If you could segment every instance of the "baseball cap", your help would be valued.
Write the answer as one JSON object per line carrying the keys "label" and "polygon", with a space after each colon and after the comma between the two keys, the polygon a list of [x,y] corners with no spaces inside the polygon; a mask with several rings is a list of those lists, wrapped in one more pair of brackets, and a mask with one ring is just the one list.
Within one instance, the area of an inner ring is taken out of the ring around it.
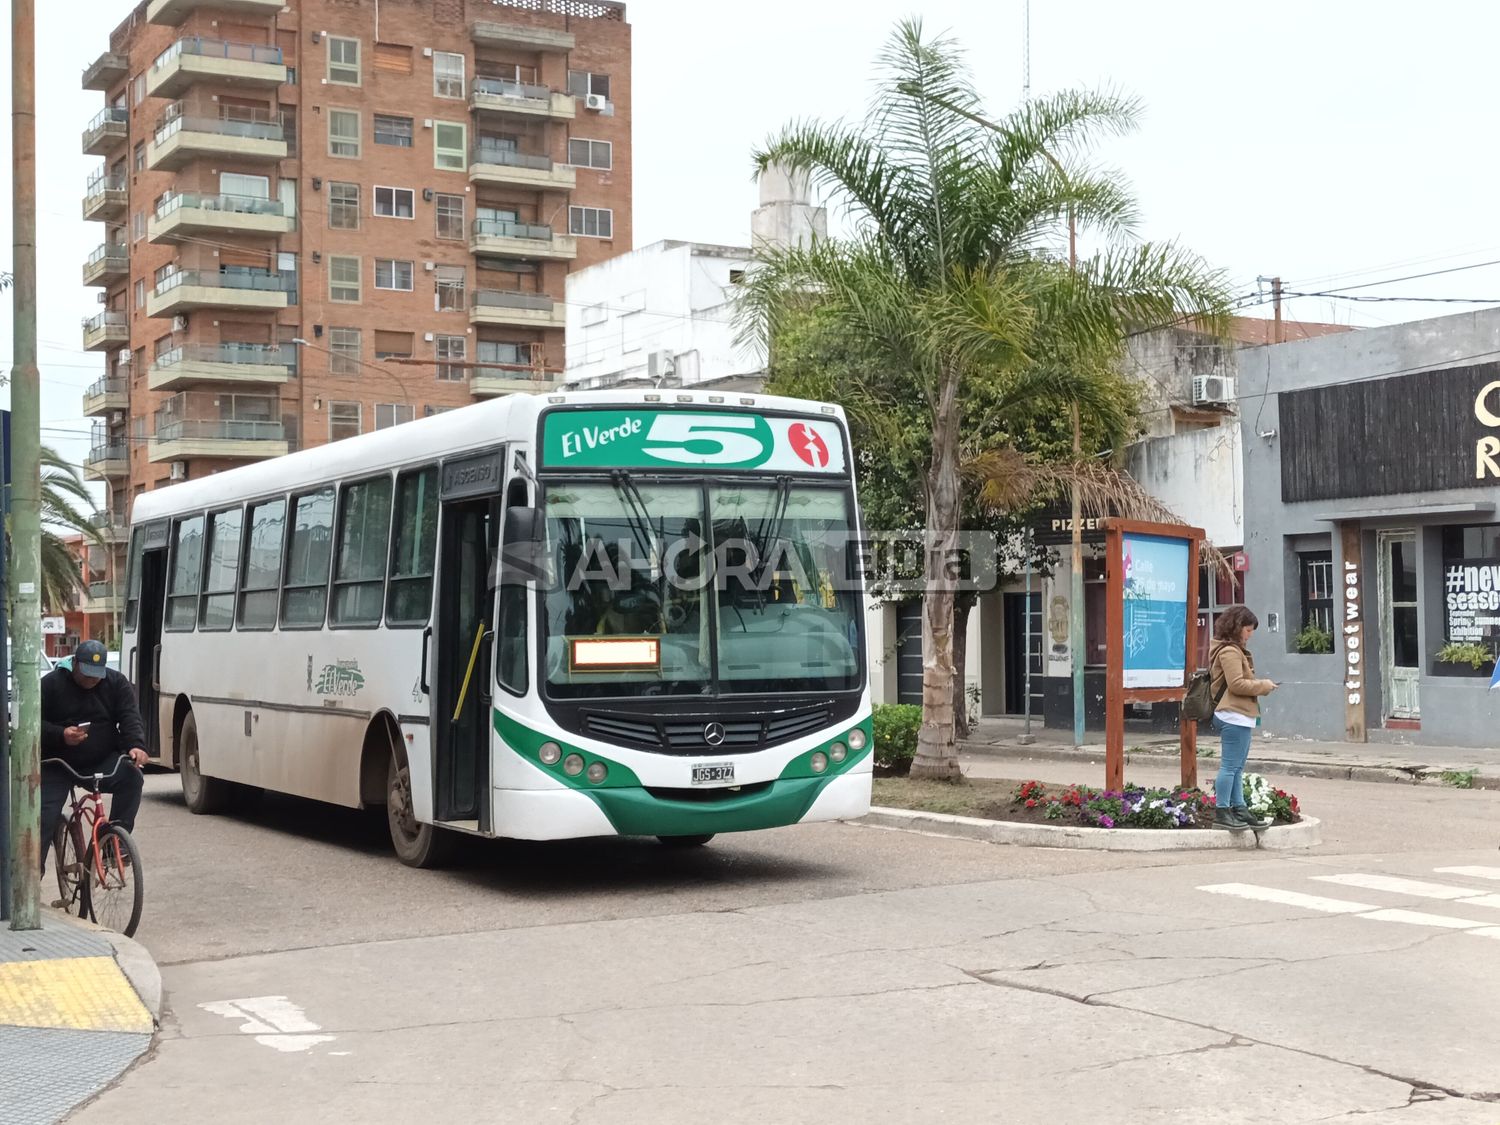
{"label": "baseball cap", "polygon": [[72,666],[87,678],[105,679],[107,671],[107,650],[100,641],[90,640],[80,644],[75,651]]}

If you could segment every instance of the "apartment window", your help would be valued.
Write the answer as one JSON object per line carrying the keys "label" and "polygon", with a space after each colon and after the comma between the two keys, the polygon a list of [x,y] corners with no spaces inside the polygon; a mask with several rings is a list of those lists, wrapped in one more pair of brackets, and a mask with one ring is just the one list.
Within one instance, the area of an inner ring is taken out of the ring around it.
{"label": "apartment window", "polygon": [[1331,551],[1299,552],[1298,558],[1301,598],[1301,614],[1300,629],[1315,624],[1326,633],[1333,634],[1334,618],[1334,565]]}
{"label": "apartment window", "polygon": [[569,70],[568,75],[568,93],[574,97],[585,98],[592,95],[601,96],[607,100],[610,98],[610,77],[606,75]]}
{"label": "apartment window", "polygon": [[328,259],[329,295],[330,301],[342,303],[355,303],[361,300],[361,261],[358,257],[332,256]]}
{"label": "apartment window", "polygon": [[477,342],[477,360],[480,365],[501,367],[506,369],[532,366],[531,344],[486,340],[482,340]]}
{"label": "apartment window", "polygon": [[463,170],[467,168],[467,130],[465,124],[439,121],[434,124],[435,167],[444,170]]}
{"label": "apartment window", "polygon": [[286,508],[286,500],[278,499],[252,506],[250,510],[250,529],[245,551],[243,574],[239,599],[238,626],[242,629],[271,629],[276,623],[278,588],[280,579]]}
{"label": "apartment window", "polygon": [[219,190],[221,194],[266,200],[270,199],[270,180],[266,176],[224,172],[220,176]]}
{"label": "apartment window", "polygon": [[466,239],[465,222],[465,199],[463,195],[445,194],[438,194],[435,200],[436,208],[436,233],[438,238],[458,240]]}
{"label": "apartment window", "polygon": [[[1244,575],[1239,572],[1224,573],[1210,566],[1199,566],[1199,577],[1197,615],[1198,661],[1195,667],[1207,667],[1214,629],[1220,616],[1231,607],[1244,603]],[[1238,548],[1225,546],[1223,550],[1227,556],[1237,552]]]}
{"label": "apartment window", "polygon": [[134,301],[134,308],[138,311],[144,311],[146,302],[146,284],[144,279],[138,279],[134,284],[134,289],[133,293]]}
{"label": "apartment window", "polygon": [[423,412],[424,417],[434,417],[441,414],[449,412],[456,408],[447,406],[433,406],[429,405],[424,407]]}
{"label": "apartment window", "polygon": [[435,339],[435,353],[437,361],[437,380],[459,382],[467,379],[467,372],[463,364],[466,359],[467,340],[465,336],[453,335],[437,335]]}
{"label": "apartment window", "polygon": [[328,113],[329,153],[333,157],[352,158],[359,158],[361,154],[360,115],[358,111],[341,109],[330,109]]}
{"label": "apartment window", "polygon": [[133,153],[133,165],[134,171],[138,173],[144,171],[146,160],[146,149],[145,142],[139,142],[134,146]]}
{"label": "apartment window", "polygon": [[341,376],[357,376],[360,370],[362,355],[362,339],[361,330],[356,328],[335,328],[330,329],[329,335],[330,365],[330,374]]}
{"label": "apartment window", "polygon": [[430,615],[436,542],[438,490],[437,469],[430,467],[400,474],[397,479],[394,520],[395,532],[389,572],[390,578],[387,595],[387,624],[419,626],[427,622]]}
{"label": "apartment window", "polygon": [[570,233],[574,235],[608,239],[613,237],[612,224],[612,210],[608,209],[575,206],[569,208]]}
{"label": "apartment window", "polygon": [[376,186],[374,190],[374,212],[376,216],[410,219],[414,217],[414,190],[408,189]]}
{"label": "apartment window", "polygon": [[328,186],[328,221],[331,229],[356,230],[360,224],[360,187],[358,183],[330,182]]}
{"label": "apartment window", "polygon": [[375,114],[374,119],[374,140],[376,144],[399,147],[410,148],[413,144],[413,118],[381,114]]}
{"label": "apartment window", "polygon": [[433,58],[434,78],[434,95],[441,98],[460,99],[465,98],[465,55],[456,53],[434,52]]}
{"label": "apartment window", "polygon": [[330,570],[334,507],[334,488],[325,488],[293,498],[281,613],[282,628],[319,627],[325,622],[328,584]]}
{"label": "apartment window", "polygon": [[386,259],[375,259],[375,286],[376,290],[413,291],[413,263],[409,261]]}
{"label": "apartment window", "polygon": [[373,70],[403,75],[412,75],[414,68],[413,48],[409,45],[375,43],[373,55]]}
{"label": "apartment window", "polygon": [[360,41],[356,39],[329,36],[328,41],[328,79],[330,83],[357,86],[361,84],[360,58]]}
{"label": "apartment window", "polygon": [[173,540],[166,628],[175,631],[191,631],[194,627],[197,615],[197,603],[203,567],[203,542],[204,520],[201,515],[177,521]]}
{"label": "apartment window", "polygon": [[374,337],[375,356],[377,360],[402,359],[409,359],[413,356],[414,334],[410,332],[376,330]]}
{"label": "apartment window", "polygon": [[570,138],[568,144],[568,163],[576,167],[581,167],[608,170],[612,168],[612,143],[580,138]]}
{"label": "apartment window", "polygon": [[139,241],[145,237],[146,229],[146,216],[144,212],[138,212],[132,215],[132,237],[133,241]]}
{"label": "apartment window", "polygon": [[412,406],[404,404],[375,404],[375,429],[380,430],[412,421],[414,417],[414,410]]}
{"label": "apartment window", "polygon": [[147,88],[147,76],[144,72],[135,76],[132,83],[132,106],[139,106],[145,101]]}
{"label": "apartment window", "polygon": [[334,441],[360,435],[362,431],[362,405],[358,402],[334,401],[329,403],[329,440]]}
{"label": "apartment window", "polygon": [[446,312],[463,312],[466,307],[466,268],[462,266],[437,266],[435,273],[435,311]]}
{"label": "apartment window", "polygon": [[329,624],[351,626],[378,625],[381,620],[392,507],[392,482],[389,476],[382,477],[346,486],[339,514],[338,544],[333,579],[333,600]]}
{"label": "apartment window", "polygon": [[207,565],[199,618],[199,628],[210,631],[230,630],[233,623],[240,555],[243,512],[239,507],[209,515]]}

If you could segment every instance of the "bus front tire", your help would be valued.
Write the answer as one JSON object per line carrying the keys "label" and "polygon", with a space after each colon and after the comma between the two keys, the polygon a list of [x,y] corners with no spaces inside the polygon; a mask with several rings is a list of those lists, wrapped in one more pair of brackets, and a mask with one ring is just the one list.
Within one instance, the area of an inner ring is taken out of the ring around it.
{"label": "bus front tire", "polygon": [[229,782],[202,775],[195,716],[190,711],[184,719],[180,735],[180,779],[186,806],[195,815],[204,815],[219,812],[226,807],[233,792]]}
{"label": "bus front tire", "polygon": [[669,836],[659,836],[658,839],[661,844],[670,848],[687,848],[700,847],[707,844],[713,839],[715,834],[703,834],[701,835]]}
{"label": "bus front tire", "polygon": [[441,867],[451,856],[455,842],[455,834],[431,824],[417,823],[412,802],[408,766],[392,757],[388,769],[386,810],[390,837],[398,859],[405,865],[418,868]]}

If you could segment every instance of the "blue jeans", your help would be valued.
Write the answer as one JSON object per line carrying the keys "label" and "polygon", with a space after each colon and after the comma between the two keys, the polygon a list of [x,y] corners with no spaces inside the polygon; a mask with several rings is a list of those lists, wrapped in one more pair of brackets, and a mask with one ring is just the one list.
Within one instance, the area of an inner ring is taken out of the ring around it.
{"label": "blue jeans", "polygon": [[1220,764],[1215,783],[1215,800],[1217,808],[1237,808],[1246,806],[1242,780],[1251,745],[1254,727],[1224,724],[1216,720],[1215,725],[1221,736],[1221,747]]}

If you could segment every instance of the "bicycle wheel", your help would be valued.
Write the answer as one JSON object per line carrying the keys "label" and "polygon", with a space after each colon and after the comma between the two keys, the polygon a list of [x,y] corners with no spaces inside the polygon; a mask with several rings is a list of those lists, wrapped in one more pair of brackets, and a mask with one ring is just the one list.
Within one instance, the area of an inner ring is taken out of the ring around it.
{"label": "bicycle wheel", "polygon": [[143,908],[143,891],[142,872],[138,848],[129,833],[118,825],[108,824],[99,831],[96,843],[90,845],[84,887],[85,903],[94,922],[128,937],[133,935],[139,923]]}
{"label": "bicycle wheel", "polygon": [[59,895],[57,906],[66,913],[82,918],[87,916],[84,884],[85,860],[82,829],[77,819],[66,817],[59,821],[52,845]]}

